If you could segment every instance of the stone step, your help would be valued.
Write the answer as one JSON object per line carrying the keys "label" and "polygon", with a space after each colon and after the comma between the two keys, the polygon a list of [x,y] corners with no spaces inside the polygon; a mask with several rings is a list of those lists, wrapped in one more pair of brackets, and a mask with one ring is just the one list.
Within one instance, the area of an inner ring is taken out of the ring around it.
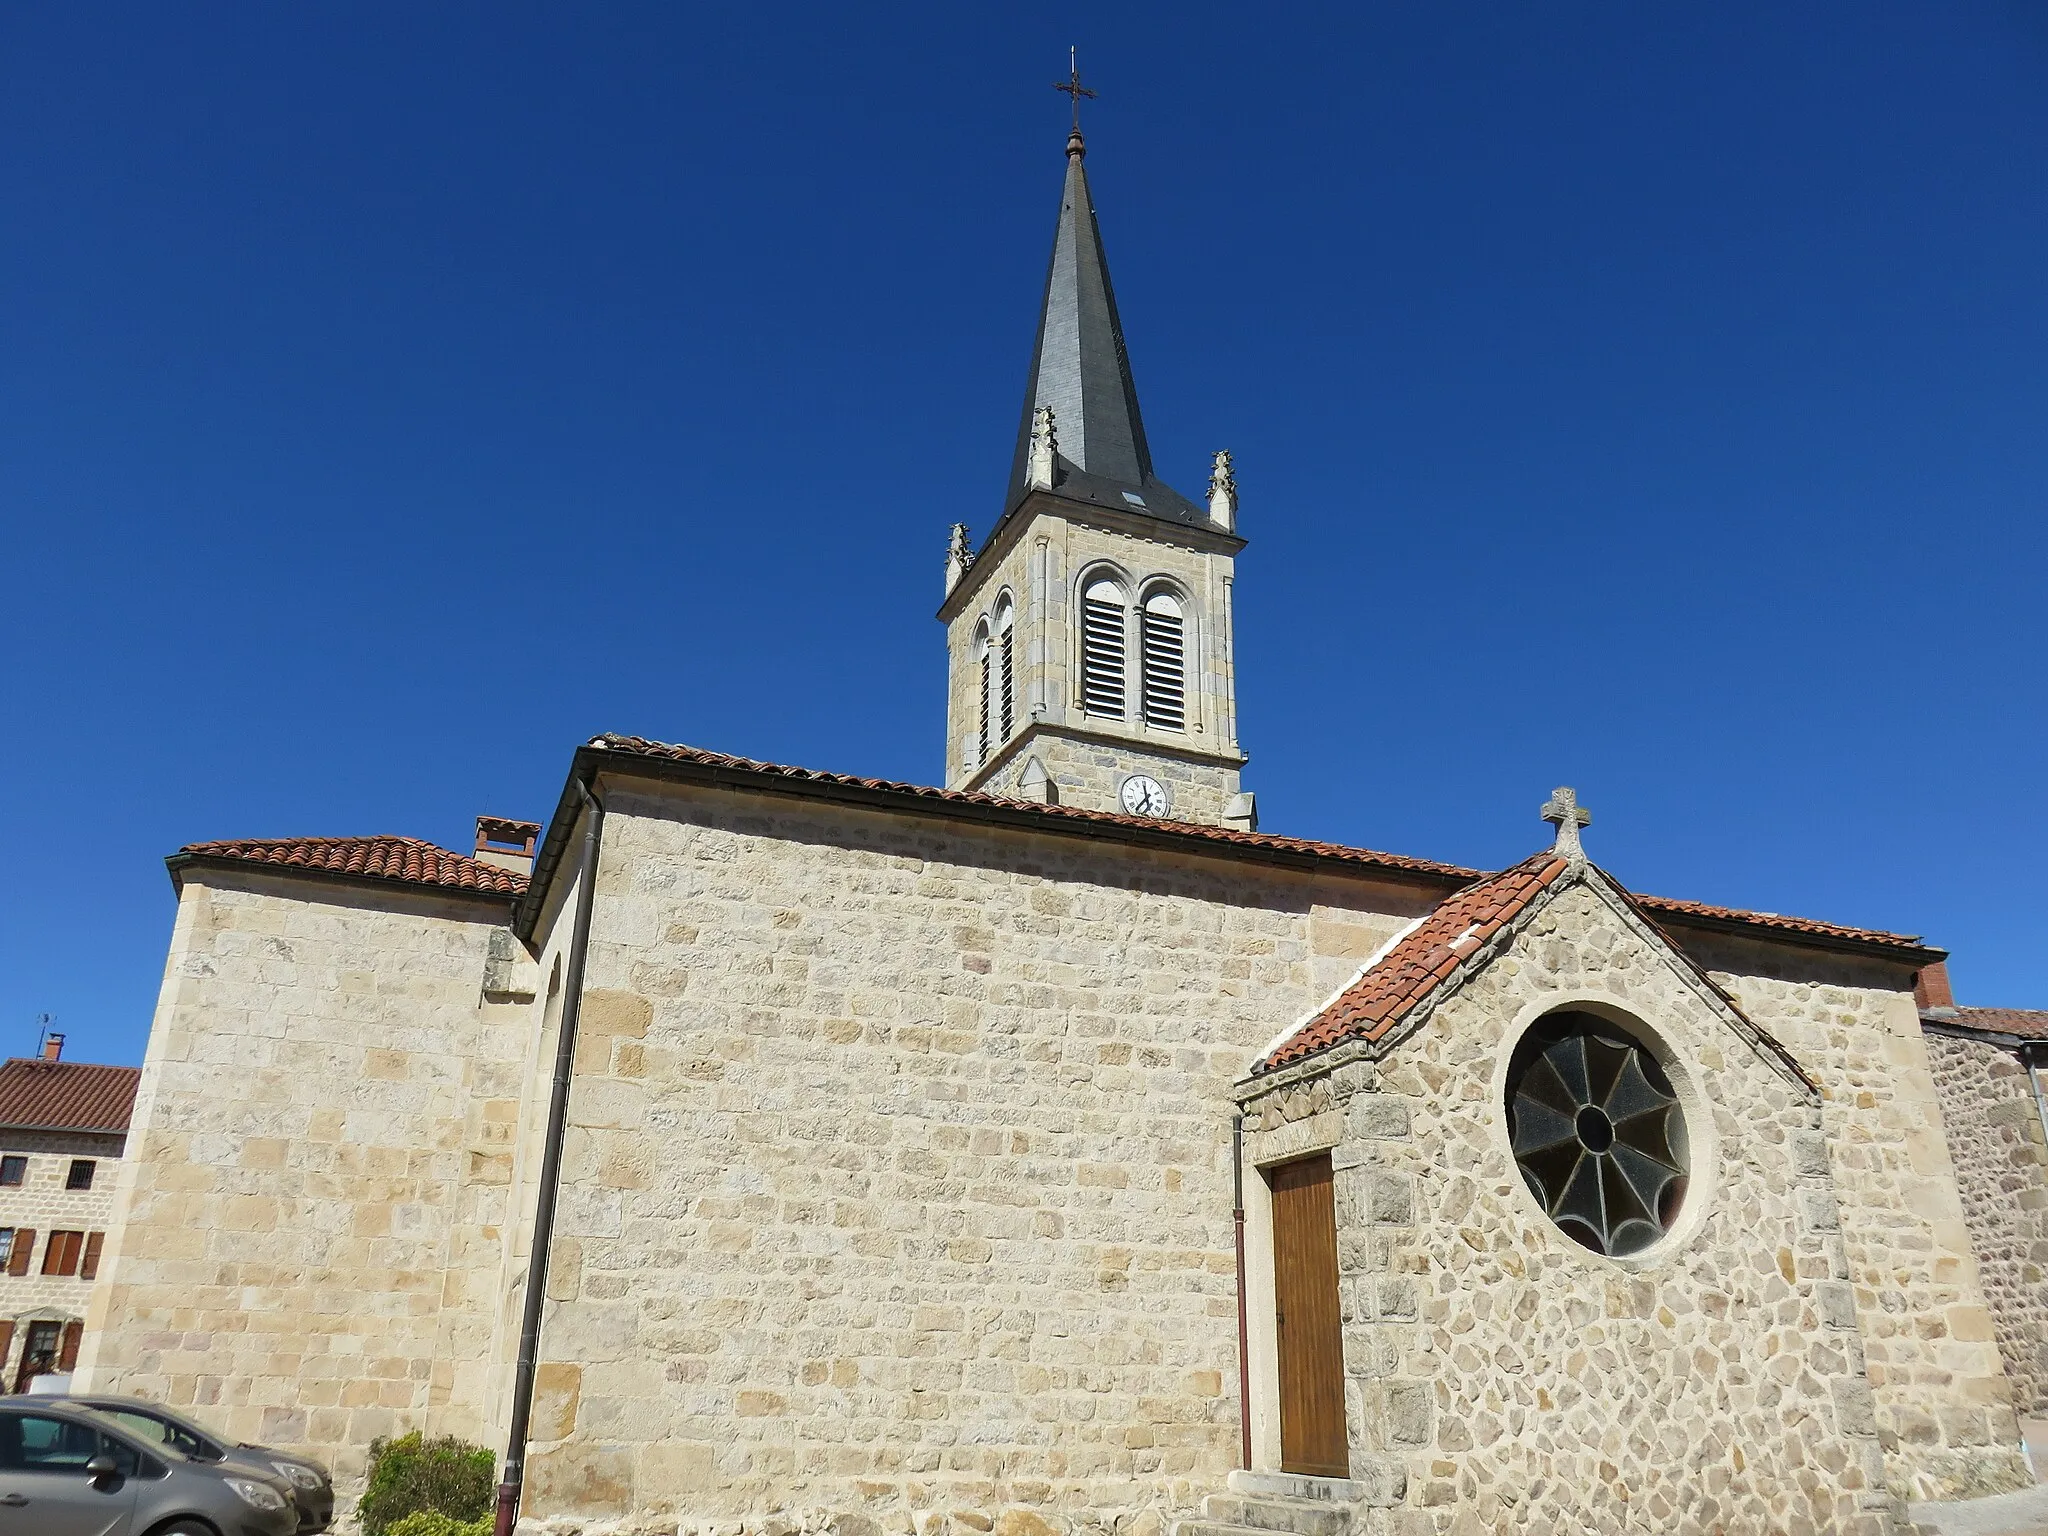
{"label": "stone step", "polygon": [[1292,1536],[1342,1536],[1350,1524],[1350,1509],[1332,1502],[1235,1493],[1207,1495],[1201,1507],[1205,1518],[1216,1523],[1268,1532],[1288,1533]]}
{"label": "stone step", "polygon": [[1270,1536],[1270,1534],[1253,1528],[1203,1520],[1180,1520],[1173,1527],[1173,1536]]}
{"label": "stone step", "polygon": [[1366,1497],[1368,1490],[1364,1484],[1351,1480],[1287,1473],[1240,1470],[1230,1471],[1226,1480],[1228,1489],[1233,1493],[1256,1498],[1273,1498],[1348,1505]]}

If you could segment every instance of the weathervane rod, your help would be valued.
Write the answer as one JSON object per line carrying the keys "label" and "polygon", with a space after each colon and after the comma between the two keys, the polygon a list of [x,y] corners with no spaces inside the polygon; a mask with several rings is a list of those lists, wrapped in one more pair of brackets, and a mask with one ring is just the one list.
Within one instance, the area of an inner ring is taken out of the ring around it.
{"label": "weathervane rod", "polygon": [[1078,71],[1077,45],[1070,45],[1070,76],[1066,82],[1054,82],[1054,88],[1069,95],[1072,102],[1072,134],[1080,135],[1080,101],[1083,97],[1094,98],[1099,93],[1082,85]]}

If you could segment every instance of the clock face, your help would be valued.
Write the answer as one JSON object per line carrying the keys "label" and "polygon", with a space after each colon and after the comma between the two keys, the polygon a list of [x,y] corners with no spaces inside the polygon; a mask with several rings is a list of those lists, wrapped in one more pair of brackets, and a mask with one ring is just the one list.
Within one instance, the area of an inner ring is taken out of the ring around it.
{"label": "clock face", "polygon": [[1164,817],[1170,808],[1165,788],[1150,776],[1134,775],[1124,781],[1119,795],[1122,808],[1129,814],[1157,817]]}

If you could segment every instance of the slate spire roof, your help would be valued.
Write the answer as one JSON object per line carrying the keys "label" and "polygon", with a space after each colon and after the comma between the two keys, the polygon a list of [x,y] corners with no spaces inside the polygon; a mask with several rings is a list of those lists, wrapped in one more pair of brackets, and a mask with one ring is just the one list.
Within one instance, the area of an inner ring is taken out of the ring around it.
{"label": "slate spire roof", "polygon": [[1207,522],[1207,512],[1155,477],[1084,163],[1086,147],[1077,128],[1068,139],[1065,183],[1005,507],[1012,510],[1027,494],[1033,420],[1039,407],[1051,406],[1057,445],[1053,488],[1060,495],[1179,522]]}

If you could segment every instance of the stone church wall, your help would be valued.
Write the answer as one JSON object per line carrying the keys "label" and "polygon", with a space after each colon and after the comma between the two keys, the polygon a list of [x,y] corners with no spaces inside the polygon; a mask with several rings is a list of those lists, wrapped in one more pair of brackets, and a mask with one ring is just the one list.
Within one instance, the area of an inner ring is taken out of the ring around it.
{"label": "stone church wall", "polygon": [[530,1019],[526,1007],[480,1003],[490,933],[503,908],[315,881],[189,872],[186,878],[117,1200],[121,1212],[90,1312],[80,1380],[96,1389],[132,1392],[186,1408],[226,1432],[331,1460],[347,1494],[373,1437],[418,1428],[485,1439],[490,1418],[499,1251]]}
{"label": "stone church wall", "polygon": [[[1817,1100],[1756,1050],[1629,925],[1591,891],[1564,891],[1521,938],[1380,1063],[1360,1060],[1251,1099],[1247,1153],[1261,1161],[1333,1145],[1353,1479],[1362,1486],[1361,1536],[1508,1531],[1655,1532],[1684,1536],[1800,1530],[1824,1536],[1874,1536],[1894,1530]],[[1506,1058],[1523,1023],[1566,1003],[1623,1010],[1668,1047],[1693,1146],[1694,1183],[1674,1234],[1636,1259],[1606,1259],[1566,1238],[1528,1195],[1509,1149],[1502,1099]]]}
{"label": "stone church wall", "polygon": [[1747,941],[1691,946],[1754,1017],[1791,1049],[1825,1090],[1823,1116],[1840,1204],[1842,1229],[1892,1487],[1919,1497],[1957,1497],[2016,1488],[2031,1482],[2020,1454],[2014,1407],[1964,1214],[1916,1005],[1896,980],[1864,962],[1799,956],[1796,974],[1788,957]]}
{"label": "stone church wall", "polygon": [[527,1508],[533,1515],[640,1516],[771,1532],[823,1511],[859,1530],[1042,1533],[1041,1519],[1143,1534],[1221,1486],[1237,1452],[1229,1088],[1262,1046],[1331,991],[1419,905],[1416,892],[1254,866],[725,792],[611,784],[571,1122]]}
{"label": "stone church wall", "polygon": [[2020,1411],[2035,1416],[2048,1414],[2048,1151],[2028,1074],[2013,1051],[1979,1041],[1929,1032],[1925,1037],[1972,1242],[2000,1347]]}

